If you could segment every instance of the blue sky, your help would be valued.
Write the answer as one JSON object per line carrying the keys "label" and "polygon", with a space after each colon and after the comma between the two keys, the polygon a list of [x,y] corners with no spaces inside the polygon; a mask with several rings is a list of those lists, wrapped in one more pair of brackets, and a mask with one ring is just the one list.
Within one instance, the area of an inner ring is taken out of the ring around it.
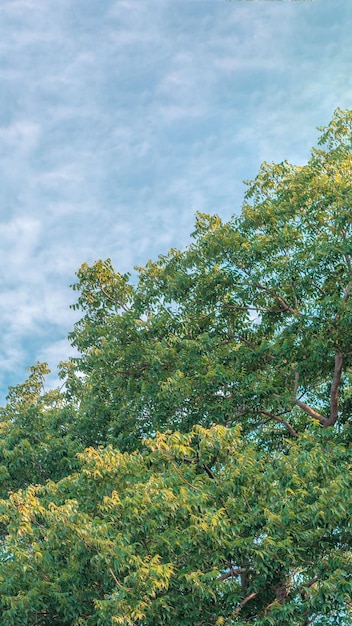
{"label": "blue sky", "polygon": [[305,162],[318,135],[316,126],[327,124],[335,108],[352,108],[352,0],[62,0],[53,3],[40,0],[2,0],[0,8],[0,253],[1,257],[0,344],[0,404],[4,401],[7,387],[22,381],[27,375],[25,367],[37,361],[48,361],[54,372],[58,361],[73,353],[66,339],[78,314],[68,308],[76,299],[69,286],[75,281],[75,272],[82,263],[111,257],[117,271],[129,271],[173,247],[187,246],[196,211],[218,213],[225,219],[240,211],[244,188],[242,180],[254,177],[262,160]]}

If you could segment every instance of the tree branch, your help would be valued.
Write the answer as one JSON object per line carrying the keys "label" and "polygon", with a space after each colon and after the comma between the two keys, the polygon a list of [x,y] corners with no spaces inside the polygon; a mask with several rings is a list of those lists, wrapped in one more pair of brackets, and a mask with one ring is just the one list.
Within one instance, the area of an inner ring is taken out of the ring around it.
{"label": "tree branch", "polygon": [[[201,466],[207,474],[211,479],[215,480],[215,476],[211,469],[204,462]],[[183,457],[183,461],[189,464],[199,464],[199,457],[189,458],[191,457]]]}
{"label": "tree branch", "polygon": [[349,284],[345,290],[343,298],[343,302],[347,302],[348,299],[351,291],[351,287]]}
{"label": "tree branch", "polygon": [[301,409],[311,417],[318,420],[323,426],[325,426],[327,419],[319,413],[310,407],[310,406],[296,398],[293,398],[293,402],[298,405]]}
{"label": "tree branch", "polygon": [[266,307],[243,305],[238,305],[224,304],[223,307],[231,309],[236,310],[255,311],[256,312],[260,311],[275,314],[282,313],[288,310],[286,306],[280,309],[273,309]]}
{"label": "tree branch", "polygon": [[99,289],[108,300],[116,304],[117,303],[125,312],[129,312],[130,310],[125,304],[120,301],[117,300],[109,295],[101,283],[98,283]]}
{"label": "tree branch", "polygon": [[258,410],[257,413],[265,415],[269,417],[269,419],[272,419],[278,422],[283,424],[289,431],[292,436],[297,438],[298,434],[290,424],[285,420],[280,417],[265,410]]}
{"label": "tree branch", "polygon": [[[234,335],[233,338],[238,340],[242,342],[249,347],[254,350],[259,350],[261,346],[250,341],[241,335]],[[263,361],[264,360],[271,360],[269,361],[275,360],[275,356],[269,353],[262,356]],[[274,311],[277,312],[279,311]]]}
{"label": "tree branch", "polygon": [[330,418],[326,422],[325,426],[327,427],[333,425],[337,421],[338,417],[338,396],[342,373],[343,363],[343,358],[342,353],[337,353],[335,356],[335,363],[334,374],[332,383],[331,387],[330,400]]}
{"label": "tree branch", "polygon": [[239,613],[242,608],[253,598],[257,595],[257,592],[253,592],[247,596],[237,607],[234,612],[235,615]]}
{"label": "tree branch", "polygon": [[315,576],[306,583],[305,582],[304,587],[310,587],[314,584],[320,580],[321,579],[317,576]]}
{"label": "tree branch", "polygon": [[113,568],[109,568],[109,571],[113,578],[115,582],[120,588],[124,590],[127,589],[128,591],[132,591],[132,588],[128,587],[126,587],[120,583],[120,582],[116,577],[112,569]]}
{"label": "tree branch", "polygon": [[282,297],[276,294],[270,289],[264,285],[260,283],[256,283],[255,286],[259,289],[263,290],[266,292],[279,302],[282,306],[284,310],[285,311],[293,313],[291,314],[302,316],[302,314],[299,310],[294,310]]}
{"label": "tree branch", "polygon": [[314,287],[325,297],[328,295],[326,291],[317,284],[312,281],[307,281]]}
{"label": "tree branch", "polygon": [[331,387],[330,398],[330,415],[328,419],[300,400],[296,397],[298,386],[299,375],[297,371],[295,375],[294,398],[291,400],[296,404],[306,413],[311,417],[318,420],[324,428],[329,427],[335,424],[338,418],[338,396],[342,373],[343,365],[343,357],[342,353],[337,353],[335,356],[335,362],[334,373]]}
{"label": "tree branch", "polygon": [[170,457],[168,457],[171,463],[171,464],[180,478],[190,487],[195,490],[201,493],[202,493],[202,490],[197,487],[189,482],[182,474],[178,469],[176,465],[172,462]]}
{"label": "tree branch", "polygon": [[[299,310],[295,310],[286,302],[284,298],[276,294],[274,291],[262,284],[257,282],[252,285],[257,288],[266,292],[279,302],[283,308],[278,310],[274,310],[264,307],[254,307],[256,308],[227,305],[222,305],[231,308],[236,308],[241,309],[256,310],[260,311],[260,310],[272,313],[291,312],[292,314],[302,316],[302,314]],[[246,277],[251,278],[251,273],[242,266],[239,267],[243,272]],[[241,282],[233,283],[240,286],[243,284]]]}
{"label": "tree branch", "polygon": [[215,480],[215,476],[213,472],[211,470],[207,465],[203,463],[202,466],[202,467],[207,474],[211,479]]}
{"label": "tree branch", "polygon": [[242,574],[246,573],[246,568],[235,568],[231,567],[229,571],[224,573],[217,578],[216,581],[222,581],[227,579],[231,577],[239,576]]}

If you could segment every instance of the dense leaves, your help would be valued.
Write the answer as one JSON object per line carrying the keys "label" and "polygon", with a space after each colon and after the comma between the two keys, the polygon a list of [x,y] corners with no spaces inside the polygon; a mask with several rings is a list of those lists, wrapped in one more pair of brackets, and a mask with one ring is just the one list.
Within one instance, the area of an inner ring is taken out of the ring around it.
{"label": "dense leaves", "polygon": [[30,377],[22,384],[9,389],[7,406],[0,410],[0,497],[6,496],[9,490],[13,491],[33,483],[45,483],[47,479],[58,480],[76,467],[76,453],[85,448],[75,432],[75,411],[58,390],[45,391],[44,385],[45,377],[49,372],[47,365],[37,364],[30,368]]}
{"label": "dense leaves", "polygon": [[102,443],[110,442],[124,449],[134,449],[142,437],[165,428],[188,430],[195,424],[209,425],[216,422],[231,426],[241,421],[246,431],[270,420],[270,432],[297,434],[307,425],[307,417],[316,419],[325,427],[344,423],[351,413],[351,336],[352,310],[351,287],[352,221],[351,216],[352,114],[337,111],[330,125],[322,134],[321,143],[324,148],[315,149],[307,166],[295,167],[285,162],[278,165],[263,165],[255,181],[249,184],[241,216],[225,224],[217,217],[198,215],[194,241],[184,253],[175,250],[140,269],[138,283],[133,287],[124,276],[115,273],[109,261],[82,267],[78,274],[79,305],[85,313],[70,337],[81,353],[76,365],[85,377],[83,420],[96,425],[94,435]]}
{"label": "dense leaves", "polygon": [[138,270],[135,278],[115,272],[110,261],[81,266],[75,287],[82,316],[70,336],[79,356],[60,366],[62,390],[44,391],[46,365],[32,366],[27,382],[10,389],[7,406],[1,410],[0,469],[0,599],[0,622],[10,626],[24,625],[229,626],[233,624],[260,626],[352,625],[351,361],[352,209],[352,111],[336,111],[306,166],[264,163],[254,181],[249,182],[241,215],[224,224],[219,217],[198,214],[192,243],[184,252],[174,250]]}
{"label": "dense leaves", "polygon": [[285,453],[265,454],[239,436],[238,430],[216,426],[206,430],[198,426],[188,435],[160,435],[148,444],[152,452],[125,454],[109,448],[103,450],[89,449],[80,458],[81,469],[74,475],[60,481],[13,494],[1,509],[10,533],[4,546],[1,574],[3,617],[7,624],[59,624],[186,624],[247,624],[255,622],[258,626],[308,624],[317,614],[325,617],[319,623],[329,624],[328,616],[337,619],[342,603],[351,596],[352,580],[349,575],[352,566],[350,513],[351,491],[348,474],[351,456],[342,446],[314,433],[288,445]]}

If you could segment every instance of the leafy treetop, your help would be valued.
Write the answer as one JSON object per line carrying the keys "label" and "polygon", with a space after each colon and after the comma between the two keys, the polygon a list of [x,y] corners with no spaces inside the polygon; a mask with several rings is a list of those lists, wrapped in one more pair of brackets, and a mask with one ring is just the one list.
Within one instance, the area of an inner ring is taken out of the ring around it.
{"label": "leafy treetop", "polygon": [[75,365],[84,376],[82,400],[84,418],[91,429],[92,442],[111,442],[124,449],[133,449],[142,438],[158,430],[190,430],[194,424],[220,423],[229,426],[242,422],[245,431],[269,427],[270,433],[297,435],[313,419],[325,427],[344,426],[351,413],[351,325],[352,321],[351,288],[352,221],[351,216],[352,112],[336,110],[330,125],[322,130],[318,149],[314,149],[307,165],[298,167],[285,162],[278,164],[263,164],[255,180],[249,183],[241,215],[224,224],[218,216],[198,215],[192,244],[183,252],[175,250],[140,269],[137,284],[131,284],[129,276],[115,273],[109,260],[80,268],[75,289],[80,292],[78,303],[84,314],[70,336],[80,353]]}

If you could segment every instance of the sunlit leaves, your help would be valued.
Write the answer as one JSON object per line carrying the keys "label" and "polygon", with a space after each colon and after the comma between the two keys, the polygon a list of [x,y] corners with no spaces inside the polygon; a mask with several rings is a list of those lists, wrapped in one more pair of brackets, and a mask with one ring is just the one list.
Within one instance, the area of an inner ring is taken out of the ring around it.
{"label": "sunlit leaves", "polygon": [[[150,442],[151,452],[124,454],[112,449],[89,450],[80,457],[80,471],[58,482],[31,488],[2,502],[1,513],[9,534],[3,543],[1,563],[2,610],[6,623],[15,625],[19,614],[23,615],[23,624],[51,623],[39,610],[42,605],[64,625],[84,614],[88,624],[129,623],[144,625],[177,623],[192,626],[204,615],[209,623],[241,623],[255,613],[257,625],[286,623],[300,624],[308,610],[319,613],[318,602],[325,606],[323,616],[332,614],[337,606],[343,608],[351,592],[349,543],[351,538],[350,509],[351,489],[348,478],[350,459],[340,445],[330,442],[329,456],[320,461],[323,443],[315,433],[291,444],[287,452],[264,453],[243,439],[237,429],[214,427],[210,430],[198,428],[188,434],[160,435]],[[334,598],[331,607],[327,608],[328,598]],[[31,600],[32,612],[27,609]]]}

